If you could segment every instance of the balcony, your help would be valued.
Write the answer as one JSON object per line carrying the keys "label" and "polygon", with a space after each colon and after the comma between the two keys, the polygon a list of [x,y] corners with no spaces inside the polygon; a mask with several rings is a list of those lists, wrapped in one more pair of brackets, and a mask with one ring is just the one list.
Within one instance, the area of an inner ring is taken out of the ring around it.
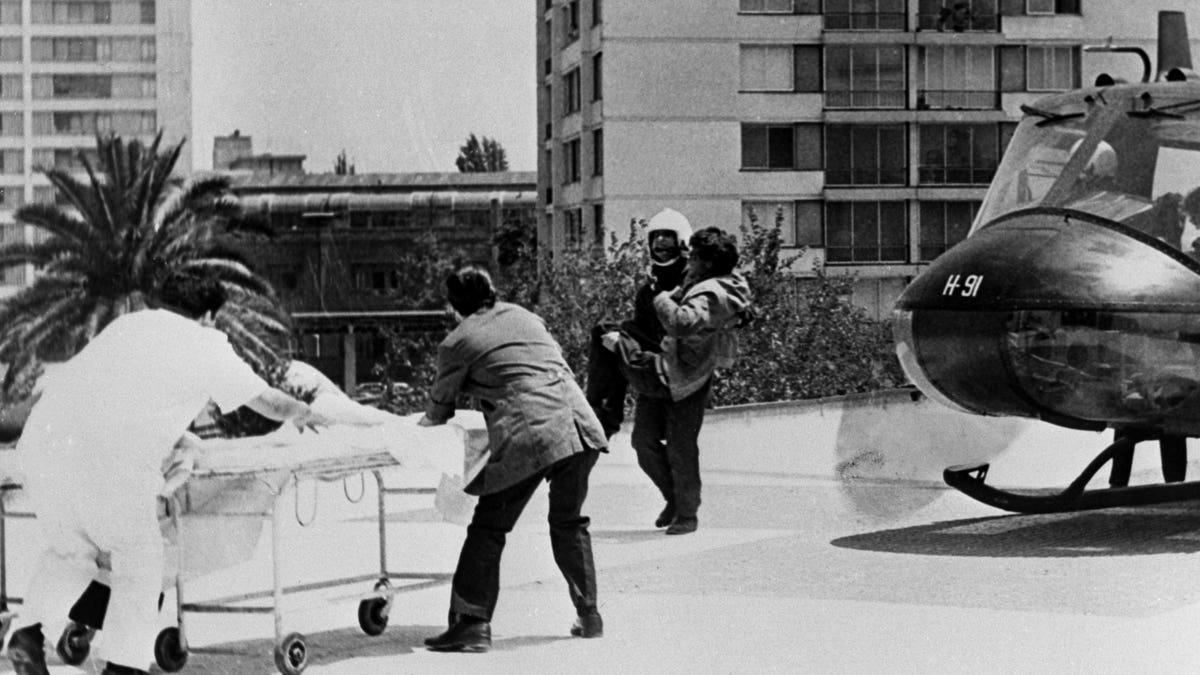
{"label": "balcony", "polygon": [[845,91],[827,90],[825,94],[825,108],[894,109],[906,109],[906,91],[899,89],[897,90],[849,90]]}
{"label": "balcony", "polygon": [[1000,96],[997,90],[944,90],[918,89],[917,110],[935,109],[948,110],[995,110],[1000,108]]}
{"label": "balcony", "polygon": [[838,12],[838,13],[824,13],[824,30],[829,31],[904,31],[906,27],[906,14],[902,12]]}
{"label": "balcony", "polygon": [[944,8],[937,13],[919,13],[917,30],[924,31],[951,32],[1000,32],[1000,16],[997,12],[978,13],[968,10],[964,12]]}
{"label": "balcony", "polygon": [[986,185],[990,183],[996,172],[996,166],[951,166],[939,164],[940,165],[920,165],[918,169],[918,181],[920,185]]}
{"label": "balcony", "polygon": [[903,167],[887,168],[873,167],[843,169],[827,168],[825,172],[827,185],[832,186],[903,186],[906,182],[906,172]]}

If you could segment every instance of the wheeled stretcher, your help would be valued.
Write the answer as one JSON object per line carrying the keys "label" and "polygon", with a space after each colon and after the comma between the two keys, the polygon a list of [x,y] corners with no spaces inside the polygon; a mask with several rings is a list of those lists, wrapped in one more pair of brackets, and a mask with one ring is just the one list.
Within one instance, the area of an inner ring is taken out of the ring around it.
{"label": "wheeled stretcher", "polygon": [[[404,591],[445,583],[449,573],[402,573],[389,570],[385,503],[389,495],[435,493],[434,487],[386,487],[384,473],[396,467],[446,470],[446,459],[461,463],[464,451],[477,453],[488,443],[482,422],[467,414],[456,426],[427,429],[407,423],[360,428],[332,427],[319,434],[286,434],[256,438],[207,440],[204,452],[184,484],[166,498],[164,535],[175,544],[167,546],[168,568],[173,568],[176,608],[176,625],[161,630],[155,642],[155,660],[164,671],[175,672],[183,668],[189,655],[185,617],[186,613],[270,613],[274,621],[274,661],[280,673],[301,673],[308,664],[308,644],[303,634],[286,630],[282,608],[285,595],[371,581],[358,606],[358,625],[367,635],[379,635],[385,630],[398,588],[391,582],[405,579]],[[311,481],[337,481],[364,477],[371,473],[377,488],[379,573],[319,580],[288,587],[283,586],[285,524],[301,486]],[[263,520],[270,520],[271,589],[198,602],[187,602],[186,579],[232,564],[229,560],[207,560],[198,571],[194,559],[195,537],[188,537],[188,520],[194,516],[256,522],[261,532]],[[0,498],[0,611],[8,612],[8,604],[21,601],[8,595],[5,519],[34,517],[28,512],[8,510]],[[58,652],[70,662],[81,663],[88,655],[90,632],[80,627],[74,634],[64,634]],[[8,492],[20,487],[11,483],[0,488]]]}

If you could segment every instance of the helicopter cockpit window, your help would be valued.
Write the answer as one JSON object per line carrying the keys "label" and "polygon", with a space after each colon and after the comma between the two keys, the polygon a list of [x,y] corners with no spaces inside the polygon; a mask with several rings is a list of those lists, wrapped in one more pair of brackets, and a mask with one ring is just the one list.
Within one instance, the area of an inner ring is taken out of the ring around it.
{"label": "helicopter cockpit window", "polygon": [[[1082,100],[1026,116],[1016,131],[977,218],[973,231],[1007,212],[1038,206],[1061,208],[1084,212],[1132,227],[1200,258],[1200,101],[1161,101],[1150,109],[1142,100],[1109,101],[1105,105],[1095,105],[1084,117],[1077,114],[1084,107]],[[1148,108],[1156,114],[1144,114]]]}

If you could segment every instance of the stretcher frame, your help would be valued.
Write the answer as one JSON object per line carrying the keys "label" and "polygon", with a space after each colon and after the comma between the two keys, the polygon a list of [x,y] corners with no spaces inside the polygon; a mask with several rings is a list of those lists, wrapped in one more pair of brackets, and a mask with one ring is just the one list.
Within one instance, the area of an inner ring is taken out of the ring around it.
{"label": "stretcher frame", "polygon": [[[183,576],[185,549],[183,533],[188,507],[185,490],[177,490],[168,500],[168,514],[177,530],[176,626],[161,630],[155,642],[155,659],[165,672],[175,672],[183,668],[187,660],[188,648],[185,613],[272,613],[274,626],[274,658],[277,669],[286,675],[298,674],[308,666],[308,649],[306,637],[298,632],[285,633],[282,606],[283,596],[367,581],[375,581],[372,591],[361,596],[358,614],[360,628],[370,636],[384,632],[397,592],[418,590],[448,582],[452,575],[447,573],[401,573],[388,570],[386,519],[386,497],[397,494],[434,494],[435,488],[387,488],[384,482],[382,470],[399,466],[395,458],[386,452],[307,460],[286,466],[197,469],[189,479],[255,477],[265,484],[273,497],[269,508],[260,511],[220,512],[220,516],[271,518],[271,548],[272,588],[195,603],[186,602]],[[299,500],[298,489],[301,479],[326,481],[342,480],[370,472],[376,480],[379,554],[379,573],[357,575],[283,587],[281,544],[288,495]],[[0,498],[0,612],[8,616],[8,603],[20,604],[23,599],[7,595],[6,522],[7,518],[35,518],[33,513],[8,511]],[[266,474],[287,475],[278,486],[262,478]],[[420,581],[397,588],[390,582],[403,579]],[[271,598],[271,604],[245,605],[240,603]],[[0,485],[0,490],[21,489],[19,484]]]}

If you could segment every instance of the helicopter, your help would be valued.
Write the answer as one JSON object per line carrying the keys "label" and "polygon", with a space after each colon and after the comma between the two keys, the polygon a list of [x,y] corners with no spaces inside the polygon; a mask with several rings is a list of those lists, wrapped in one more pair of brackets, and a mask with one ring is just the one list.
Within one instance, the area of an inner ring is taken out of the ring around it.
{"label": "helicopter", "polygon": [[[1049,96],[1027,106],[966,238],[938,257],[910,283],[894,306],[895,349],[905,373],[924,395],[954,409],[980,415],[1029,417],[1076,430],[1113,430],[1113,439],[1066,488],[1004,489],[987,484],[988,462],[946,467],[943,480],[970,497],[997,508],[1020,513],[1043,513],[1200,499],[1200,481],[1187,481],[1187,438],[1200,436],[1200,185],[1200,76],[1193,71],[1184,14],[1176,11],[1159,12],[1158,71],[1152,82],[1149,56],[1138,47],[1088,46],[1083,49],[1133,52],[1142,58],[1143,81],[1126,83],[1102,73],[1093,86]],[[1144,442],[1159,443],[1163,483],[1129,485],[1134,448]],[[1088,488],[1094,476],[1107,464],[1109,487]]]}

